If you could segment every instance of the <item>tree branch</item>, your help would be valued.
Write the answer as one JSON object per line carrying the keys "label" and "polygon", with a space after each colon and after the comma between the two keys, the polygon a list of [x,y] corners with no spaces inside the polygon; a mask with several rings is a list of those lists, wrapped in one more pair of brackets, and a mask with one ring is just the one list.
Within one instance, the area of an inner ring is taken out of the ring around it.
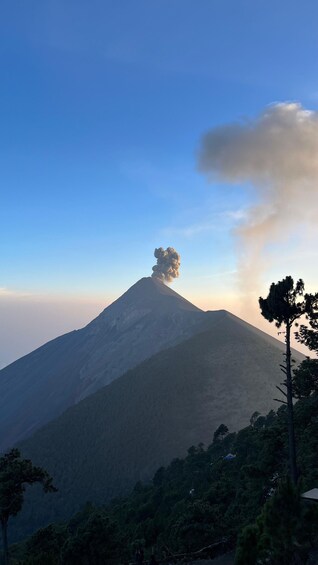
{"label": "tree branch", "polygon": [[284,392],[280,387],[276,385],[276,388],[286,397],[287,397],[287,393]]}

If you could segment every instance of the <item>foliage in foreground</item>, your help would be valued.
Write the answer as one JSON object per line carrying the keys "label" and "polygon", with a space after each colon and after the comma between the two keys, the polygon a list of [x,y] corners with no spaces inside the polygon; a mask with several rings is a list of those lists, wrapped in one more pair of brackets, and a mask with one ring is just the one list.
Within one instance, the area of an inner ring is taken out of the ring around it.
{"label": "foliage in foreground", "polygon": [[304,315],[309,316],[311,312],[310,303],[304,296],[304,282],[300,278],[295,284],[291,276],[288,276],[277,283],[272,283],[269,292],[267,299],[259,298],[259,303],[262,315],[266,319],[270,322],[274,321],[277,328],[283,326],[285,337],[285,362],[281,365],[281,369],[286,377],[282,383],[286,390],[277,387],[283,394],[287,402],[288,427],[289,441],[289,461],[290,475],[295,485],[298,479],[294,425],[293,408],[293,394],[292,371],[291,348],[291,330],[294,323]]}
{"label": "foliage in foreground", "polygon": [[42,485],[44,492],[55,492],[56,490],[52,483],[52,479],[46,471],[40,467],[34,466],[30,460],[21,458],[19,450],[13,449],[0,458],[0,520],[2,533],[3,549],[3,559],[4,565],[9,563],[8,548],[7,530],[9,519],[17,515],[21,510],[23,505],[26,486],[38,483]]}
{"label": "foliage in foreground", "polygon": [[300,491],[292,483],[289,478],[280,482],[277,491],[265,504],[255,523],[244,528],[238,539],[235,564],[240,565],[292,565],[307,563],[308,552],[314,543],[318,521],[317,507],[301,501]]}
{"label": "foliage in foreground", "polygon": [[[71,521],[63,525],[53,524],[37,532],[24,544],[15,547],[13,553],[22,565],[38,565],[44,562],[48,565],[99,564],[108,559],[131,560],[136,546],[142,543],[147,557],[153,550],[160,559],[162,554],[192,552],[226,538],[225,547],[232,547],[240,531],[246,527],[240,539],[240,548],[249,548],[248,559],[243,563],[256,563],[251,548],[266,556],[264,563],[284,563],[284,561],[268,561],[271,549],[268,540],[275,542],[273,535],[279,531],[277,521],[282,517],[281,508],[285,509],[286,518],[293,516],[290,525],[288,521],[283,522],[297,544],[306,551],[312,535],[297,493],[290,496],[291,509],[285,502],[287,489],[293,488],[288,482],[277,491],[278,484],[287,474],[288,446],[286,408],[282,405],[277,412],[271,411],[266,417],[254,414],[248,427],[236,433],[229,433],[225,425],[215,433],[212,444],[206,448],[202,445],[190,448],[185,459],[176,459],[166,468],[159,469],[150,484],[137,484],[129,497],[116,500],[107,507],[97,507],[88,503]],[[318,484],[318,469],[316,461],[318,446],[318,392],[312,389],[310,394],[300,400],[295,406],[295,424],[299,466],[302,478],[301,489],[306,490]],[[285,538],[281,533],[276,539],[280,542]]]}

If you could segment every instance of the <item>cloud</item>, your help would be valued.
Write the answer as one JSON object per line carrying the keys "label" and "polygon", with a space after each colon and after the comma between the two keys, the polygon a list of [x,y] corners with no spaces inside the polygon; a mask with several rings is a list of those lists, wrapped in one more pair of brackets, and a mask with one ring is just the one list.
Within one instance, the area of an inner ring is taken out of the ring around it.
{"label": "cloud", "polygon": [[[245,207],[232,210],[226,210],[214,213],[211,218],[211,213],[208,218],[199,222],[184,226],[179,227],[173,226],[167,227],[162,230],[162,234],[167,237],[177,236],[191,239],[206,233],[216,232],[234,226],[248,215]],[[200,211],[201,216],[205,216],[203,207]]]}
{"label": "cloud", "polygon": [[198,168],[213,182],[217,180],[233,184],[248,184],[254,193],[254,203],[240,219],[239,226],[236,230],[238,253],[238,265],[241,278],[245,285],[248,280],[253,288],[258,277],[272,260],[269,248],[273,244],[279,244],[302,230],[302,225],[310,225],[316,230],[317,222],[318,186],[318,112],[306,110],[297,102],[275,103],[268,107],[255,118],[214,128],[207,132],[202,139],[198,157]]}
{"label": "cloud", "polygon": [[171,236],[178,236],[188,238],[192,238],[203,233],[207,233],[215,230],[217,227],[215,223],[201,223],[203,224],[198,223],[198,224],[189,225],[184,227],[173,227],[166,228],[162,230],[162,234],[166,236],[166,237]]}
{"label": "cloud", "polygon": [[7,287],[0,287],[0,298],[15,297],[22,297],[31,296],[31,293],[18,291],[6,288]]}

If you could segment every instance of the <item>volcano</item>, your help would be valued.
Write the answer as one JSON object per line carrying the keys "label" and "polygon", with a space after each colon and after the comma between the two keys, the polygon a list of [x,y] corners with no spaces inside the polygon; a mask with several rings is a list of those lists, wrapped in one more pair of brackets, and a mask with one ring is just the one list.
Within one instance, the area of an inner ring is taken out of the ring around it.
{"label": "volcano", "polygon": [[58,337],[6,367],[0,371],[0,452],[33,433],[37,429],[60,414],[69,407],[111,382],[127,371],[166,347],[176,344],[194,334],[199,326],[205,318],[205,313],[172,290],[157,278],[146,277],[140,280],[84,328]]}
{"label": "volcano", "polygon": [[[112,383],[129,370],[169,347],[174,346],[217,325],[221,312],[204,312],[179,295],[157,278],[146,277],[140,280],[84,328],[58,337],[8,366],[0,371],[0,451],[4,451],[32,434],[38,429],[98,390]],[[218,371],[224,374],[224,387],[231,389],[237,375],[223,371],[228,357],[233,355],[233,343],[241,343],[234,356],[239,376],[243,370],[250,375],[258,361],[261,351],[266,351],[267,361],[262,366],[263,381],[282,379],[277,369],[278,359],[284,349],[283,344],[233,316],[228,326],[220,326],[218,335],[210,341],[209,347],[214,357],[219,359]],[[254,351],[247,347],[249,341],[240,340],[242,326],[249,327],[249,335],[258,335],[258,345]],[[269,392],[264,389],[261,393],[267,399]]]}
{"label": "volcano", "polygon": [[155,471],[175,458],[185,456],[189,447],[201,443],[208,445],[212,442],[214,431],[223,423],[233,432],[248,425],[253,413],[266,414],[275,407],[276,385],[283,379],[279,366],[283,359],[281,343],[227,312],[223,310],[207,313],[193,336],[172,347],[164,349],[78,403],[17,446],[23,455],[50,472],[58,489],[50,498],[32,489],[28,504],[16,520],[17,536],[24,536],[52,521],[62,521],[69,518],[89,500],[98,504],[109,502],[113,498],[128,493],[137,482],[150,480]]}
{"label": "volcano", "polygon": [[[143,278],[83,329],[59,337],[0,371],[0,424],[2,449],[17,443],[23,455],[48,470],[59,490],[48,504],[36,490],[28,495],[32,501],[16,520],[16,537],[23,536],[53,520],[66,520],[87,501],[103,503],[128,492],[137,481],[150,479],[157,468],[170,462],[173,458],[184,456],[191,444],[211,443],[215,429],[223,423],[234,431],[246,426],[255,410],[263,415],[275,406],[276,386],[282,379],[279,365],[283,360],[284,344],[226,311],[203,312],[155,278]],[[299,361],[304,357],[294,351],[294,358]]]}

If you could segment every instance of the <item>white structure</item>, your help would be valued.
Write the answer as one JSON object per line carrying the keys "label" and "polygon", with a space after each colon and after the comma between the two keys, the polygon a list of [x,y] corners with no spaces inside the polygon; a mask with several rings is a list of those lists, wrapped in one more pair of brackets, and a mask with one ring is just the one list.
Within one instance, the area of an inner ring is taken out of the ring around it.
{"label": "white structure", "polygon": [[318,502],[318,488],[314,488],[309,491],[306,492],[301,495],[304,499],[316,502]]}

